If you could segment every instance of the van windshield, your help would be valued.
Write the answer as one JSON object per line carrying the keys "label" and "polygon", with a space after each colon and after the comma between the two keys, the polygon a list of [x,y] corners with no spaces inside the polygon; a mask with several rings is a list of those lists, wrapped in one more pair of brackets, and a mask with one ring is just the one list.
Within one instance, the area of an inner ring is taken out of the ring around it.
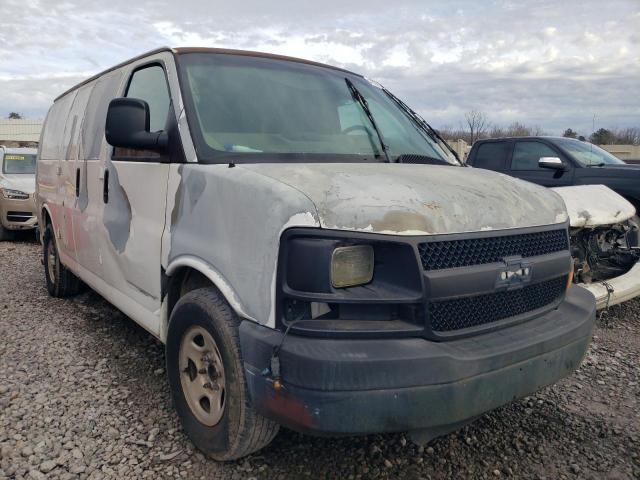
{"label": "van windshield", "polygon": [[219,163],[231,161],[386,161],[380,139],[362,105],[355,97],[349,83],[364,97],[387,148],[391,162],[405,154],[426,156],[452,164],[458,164],[439,145],[422,131],[394,102],[383,90],[360,76],[339,70],[286,60],[242,55],[211,53],[184,53],[179,56],[180,76],[190,128],[201,160]]}
{"label": "van windshield", "polygon": [[36,158],[36,154],[31,154],[5,153],[2,162],[2,172],[6,174],[35,174]]}

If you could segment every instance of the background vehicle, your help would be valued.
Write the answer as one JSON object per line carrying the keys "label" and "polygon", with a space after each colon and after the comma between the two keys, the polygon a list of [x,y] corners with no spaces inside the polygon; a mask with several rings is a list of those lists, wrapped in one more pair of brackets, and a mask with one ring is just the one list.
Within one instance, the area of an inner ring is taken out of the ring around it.
{"label": "background vehicle", "polygon": [[32,148],[7,148],[0,145],[0,240],[7,240],[11,238],[14,231],[35,229],[37,225],[37,219],[34,194],[35,190],[35,174],[37,150]]}
{"label": "background vehicle", "polygon": [[[557,187],[575,185],[605,185],[632,203],[637,211],[640,207],[640,166],[626,163],[596,145],[575,139],[562,137],[521,137],[477,140],[473,145],[468,155],[467,164],[479,168],[483,168],[503,173],[547,187]],[[540,158],[549,159],[541,163]]]}
{"label": "background vehicle", "polygon": [[575,260],[574,280],[595,293],[599,308],[618,303],[640,295],[640,254],[638,237],[640,223],[636,213],[640,191],[640,167],[626,164],[601,148],[579,140],[561,137],[518,137],[514,138],[481,140],[474,143],[467,162],[471,166],[490,169],[549,187],[560,187],[554,190],[563,197],[570,216],[571,230],[572,254]]}
{"label": "background vehicle", "polygon": [[197,447],[219,461],[238,458],[269,444],[281,424],[300,431],[328,436],[409,430],[420,441],[448,432],[486,412],[556,381],[576,369],[590,341],[595,309],[593,294],[571,286],[567,212],[560,197],[548,189],[482,170],[464,168],[446,152],[445,142],[415,113],[385,89],[356,74],[341,69],[297,59],[250,52],[198,49],[161,49],[123,63],[71,89],[56,100],[45,120],[37,172],[46,283],[52,296],[75,294],[81,279],[166,344],[167,372],[175,403],[184,428]]}

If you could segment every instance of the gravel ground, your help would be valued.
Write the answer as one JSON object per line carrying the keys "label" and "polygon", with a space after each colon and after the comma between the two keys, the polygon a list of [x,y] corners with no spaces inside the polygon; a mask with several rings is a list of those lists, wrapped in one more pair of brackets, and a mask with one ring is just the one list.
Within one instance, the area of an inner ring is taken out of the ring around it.
{"label": "gravel ground", "polygon": [[433,441],[425,448],[414,446],[401,434],[335,439],[319,439],[283,430],[268,448],[238,462],[220,464],[202,457],[183,434],[172,406],[165,376],[163,346],[91,290],[71,299],[52,299],[46,293],[38,245],[25,240],[0,244],[0,478],[234,478],[397,478],[410,479],[463,478],[556,478],[615,479],[640,478],[640,300],[610,310],[607,324],[598,325],[587,359],[573,376],[534,395],[486,415],[461,431]]}

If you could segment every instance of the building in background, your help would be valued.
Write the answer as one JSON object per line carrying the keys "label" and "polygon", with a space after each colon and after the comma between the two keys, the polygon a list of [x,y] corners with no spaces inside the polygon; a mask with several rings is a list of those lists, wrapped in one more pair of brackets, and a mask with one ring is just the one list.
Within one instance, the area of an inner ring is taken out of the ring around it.
{"label": "building in background", "polygon": [[42,127],[42,120],[24,119],[0,119],[0,144],[9,147],[37,147],[39,140]]}
{"label": "building in background", "polygon": [[640,163],[640,145],[600,145],[600,147],[622,160],[625,161],[633,160],[635,164],[636,163]]}

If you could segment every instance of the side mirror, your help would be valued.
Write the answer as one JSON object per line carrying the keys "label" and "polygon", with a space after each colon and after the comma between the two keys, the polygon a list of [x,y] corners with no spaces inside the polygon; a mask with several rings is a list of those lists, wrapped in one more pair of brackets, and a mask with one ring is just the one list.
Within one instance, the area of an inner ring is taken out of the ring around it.
{"label": "side mirror", "polygon": [[150,122],[149,106],[144,100],[132,98],[115,98],[109,104],[106,121],[105,134],[107,142],[114,147],[143,149],[150,150],[162,150],[166,148],[168,143],[168,135],[164,132],[149,132]]}
{"label": "side mirror", "polygon": [[557,170],[566,170],[566,166],[564,162],[558,157],[539,157],[538,167],[543,168]]}

